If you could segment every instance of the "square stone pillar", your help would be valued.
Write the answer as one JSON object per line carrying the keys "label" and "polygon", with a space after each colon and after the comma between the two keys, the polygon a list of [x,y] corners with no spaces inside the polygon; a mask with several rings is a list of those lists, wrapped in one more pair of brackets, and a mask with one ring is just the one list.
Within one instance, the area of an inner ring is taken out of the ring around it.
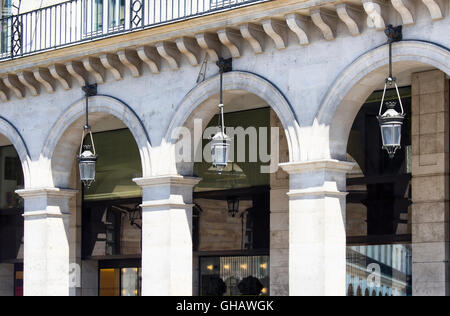
{"label": "square stone pillar", "polygon": [[2,263],[0,263],[0,296],[14,296],[14,281],[15,283],[14,277],[15,279],[14,272],[14,264]]}
{"label": "square stone pillar", "polygon": [[157,177],[133,180],[142,187],[142,207],[142,296],[192,296],[193,290],[192,210],[193,206],[193,188],[201,179],[177,176]]}
{"label": "square stone pillar", "polygon": [[412,75],[412,173],[413,177],[412,182],[412,225],[413,295],[420,296],[426,295],[439,296],[450,295],[449,242],[449,158],[449,82],[444,73],[438,70],[428,71]]}
{"label": "square stone pillar", "polygon": [[21,190],[16,191],[24,200],[25,209],[24,210],[24,296],[69,296],[69,231],[70,201],[76,194],[76,190],[66,190],[54,188],[47,188],[45,189]]}
{"label": "square stone pillar", "polygon": [[330,160],[290,163],[280,165],[290,175],[289,187],[289,295],[294,296],[345,296],[346,292],[346,233],[345,228],[346,182],[346,175],[353,167],[353,163]]}

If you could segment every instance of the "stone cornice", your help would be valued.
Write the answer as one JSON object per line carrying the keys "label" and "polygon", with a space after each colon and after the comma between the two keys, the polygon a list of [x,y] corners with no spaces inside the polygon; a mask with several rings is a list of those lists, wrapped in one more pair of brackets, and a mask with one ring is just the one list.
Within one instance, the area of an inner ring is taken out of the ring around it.
{"label": "stone cornice", "polygon": [[342,173],[346,173],[352,170],[355,164],[353,162],[341,161],[329,159],[330,160],[321,160],[300,162],[284,163],[279,166],[285,171],[290,174],[297,174],[309,172],[322,171],[335,172]]}

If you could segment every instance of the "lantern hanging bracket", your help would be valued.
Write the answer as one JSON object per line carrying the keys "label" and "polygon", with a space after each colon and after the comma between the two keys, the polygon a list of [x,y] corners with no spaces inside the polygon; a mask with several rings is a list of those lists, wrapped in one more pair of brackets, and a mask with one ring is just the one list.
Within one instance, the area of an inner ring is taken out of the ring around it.
{"label": "lantern hanging bracket", "polygon": [[399,42],[403,40],[403,27],[402,25],[395,27],[392,25],[388,25],[386,29],[385,28],[385,33],[388,39],[387,44],[388,42],[389,48],[389,76],[390,77],[386,78],[379,114],[380,116],[381,114],[388,86],[390,87],[394,86],[399,100],[399,104],[401,108],[401,114],[404,115],[404,110],[402,102],[397,83],[397,79],[393,75],[393,58],[392,47],[393,43]]}
{"label": "lantern hanging bracket", "polygon": [[80,157],[85,146],[86,148],[87,149],[91,147],[87,146],[83,145],[86,134],[90,135],[92,149],[95,156],[96,154],[95,147],[93,139],[93,137],[89,123],[89,97],[95,96],[98,94],[97,85],[97,84],[89,84],[87,85],[82,87],[82,90],[85,94],[85,124],[83,130],[81,141],[80,150]]}
{"label": "lantern hanging bracket", "polygon": [[395,81],[395,78],[393,77],[392,62],[392,45],[393,43],[402,41],[403,37],[403,33],[402,32],[403,28],[402,25],[395,27],[392,25],[388,25],[385,31],[385,33],[388,39],[389,49],[389,78],[387,79],[393,79],[390,81]]}
{"label": "lantern hanging bracket", "polygon": [[98,84],[93,84],[89,85],[90,84],[87,85],[82,87],[83,92],[85,93],[86,107],[86,114],[85,112],[86,122],[84,128],[85,132],[86,131],[90,130],[89,119],[89,97],[95,96],[98,94],[97,85]]}

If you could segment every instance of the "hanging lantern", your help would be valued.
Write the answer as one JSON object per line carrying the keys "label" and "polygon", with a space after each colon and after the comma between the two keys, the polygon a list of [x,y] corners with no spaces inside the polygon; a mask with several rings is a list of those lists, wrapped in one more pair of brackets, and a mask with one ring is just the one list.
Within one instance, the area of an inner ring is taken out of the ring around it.
{"label": "hanging lantern", "polygon": [[[93,85],[87,85],[82,88],[85,93],[86,107],[86,122],[83,130],[78,158],[80,177],[81,182],[85,185],[86,188],[90,188],[90,187],[95,180],[96,165],[97,157],[93,137],[89,123],[88,115],[89,97],[97,95],[97,85],[95,84]],[[84,145],[84,139],[87,133],[90,135],[91,145]]]}
{"label": "hanging lantern", "polygon": [[239,213],[239,199],[236,197],[229,197],[227,201],[228,207],[228,211],[231,216],[234,217]]}
{"label": "hanging lantern", "polygon": [[[395,79],[392,74],[392,43],[402,40],[402,26],[394,28],[392,25],[389,25],[385,32],[388,37],[389,51],[389,77],[386,79],[382,98],[379,111],[378,119],[380,127],[382,139],[382,148],[387,151],[390,158],[394,158],[396,152],[401,146],[402,125],[405,118],[405,114],[399,90]],[[388,87],[395,88],[397,96],[397,100],[384,102]],[[397,112],[396,107],[400,105],[401,113]],[[388,110],[382,114],[384,104]]]}
{"label": "hanging lantern", "polygon": [[[78,157],[79,170],[80,174],[80,178],[83,184],[88,188],[89,188],[95,180],[96,165],[97,157],[95,152],[95,148],[91,131],[89,131],[91,138],[91,142],[92,146],[90,145],[83,145],[84,137],[84,131],[83,134],[82,141],[80,149],[80,153]],[[93,153],[91,150],[92,147]]]}
{"label": "hanging lantern", "polygon": [[225,60],[221,58],[217,63],[220,70],[220,93],[219,116],[219,132],[212,137],[211,149],[212,163],[213,167],[217,169],[220,173],[226,168],[228,164],[230,144],[231,140],[225,133],[224,111],[223,96],[223,73],[231,70],[231,59]]}
{"label": "hanging lantern", "polygon": [[221,131],[212,137],[211,153],[212,155],[212,163],[213,167],[218,169],[219,172],[223,171],[223,169],[227,167],[229,155],[230,139],[226,134]]}
{"label": "hanging lantern", "polygon": [[393,101],[388,101],[390,102],[386,102],[387,111],[383,115],[378,116],[379,124],[380,124],[383,147],[388,153],[391,160],[395,155],[396,151],[401,147],[401,139],[402,127],[405,115],[396,111],[397,102]]}

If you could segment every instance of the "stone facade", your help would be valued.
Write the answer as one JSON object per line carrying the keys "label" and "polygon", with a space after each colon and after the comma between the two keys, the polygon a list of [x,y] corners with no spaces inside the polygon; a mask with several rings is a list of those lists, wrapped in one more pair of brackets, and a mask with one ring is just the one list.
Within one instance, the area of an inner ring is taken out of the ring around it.
{"label": "stone facade", "polygon": [[413,214],[412,218],[413,236],[413,287],[415,295],[449,295],[450,286],[447,277],[449,270],[449,209],[448,205],[449,189],[449,82],[444,73],[437,70],[413,74],[412,90],[413,94],[413,111],[412,124],[413,146]]}
{"label": "stone facade", "polygon": [[[81,194],[74,165],[83,126],[85,103],[81,87],[88,83],[99,83],[99,95],[90,99],[90,123],[94,128],[113,115],[130,129],[138,145],[142,163],[142,179],[135,180],[143,189],[142,294],[147,295],[191,295],[195,292],[191,236],[192,190],[199,179],[193,178],[193,164],[176,163],[173,131],[182,126],[194,130],[194,119],[210,120],[216,113],[219,81],[214,63],[219,56],[233,57],[233,71],[224,75],[225,96],[238,92],[257,96],[273,109],[271,124],[284,128],[280,150],[283,169],[271,176],[271,290],[273,295],[345,295],[346,197],[346,173],[352,170],[354,164],[346,162],[348,135],[356,115],[368,96],[383,85],[388,69],[388,49],[383,31],[387,24],[404,24],[404,41],[393,45],[394,70],[401,85],[413,85],[413,231],[414,291],[416,295],[449,294],[448,264],[448,170],[448,87],[450,38],[442,35],[450,29],[449,1],[414,1],[413,7],[402,1],[354,1],[336,4],[328,1],[279,0],[267,2],[175,23],[0,62],[0,133],[14,145],[22,163],[26,187],[18,193],[25,199],[24,281],[25,295],[96,295],[98,266],[92,262],[80,262]],[[202,72],[200,64],[208,55],[206,71]],[[0,264],[0,279],[9,267]],[[200,73],[206,80],[197,82]],[[10,289],[0,287],[0,294]],[[351,222],[352,231],[359,226]],[[241,102],[238,109],[247,106]]]}

